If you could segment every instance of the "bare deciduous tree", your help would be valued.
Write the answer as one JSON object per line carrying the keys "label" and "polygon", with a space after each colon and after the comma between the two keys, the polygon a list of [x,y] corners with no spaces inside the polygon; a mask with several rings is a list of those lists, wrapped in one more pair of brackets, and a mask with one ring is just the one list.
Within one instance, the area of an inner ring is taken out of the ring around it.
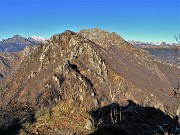
{"label": "bare deciduous tree", "polygon": [[[175,61],[178,65],[179,67],[180,61],[180,33],[178,36],[174,35],[175,42],[177,43],[177,47],[176,45],[174,52],[175,52]],[[176,86],[175,91],[179,93],[180,91],[180,72],[178,69],[178,73],[177,84],[177,88]]]}
{"label": "bare deciduous tree", "polygon": [[174,35],[175,40],[179,45],[180,43],[180,33],[179,36]]}
{"label": "bare deciduous tree", "polygon": [[109,85],[109,89],[111,100],[112,103],[115,102],[116,95],[117,97],[118,95],[123,93],[121,92],[124,92],[125,89],[123,85],[123,81],[120,81],[120,83],[112,89],[112,86],[110,82]]}
{"label": "bare deciduous tree", "polygon": [[[116,97],[124,92],[125,90],[124,85],[123,87],[124,80],[121,80],[123,81],[119,81],[121,82],[113,88],[112,87],[111,83],[109,83],[109,90],[111,99],[111,103],[115,103],[116,101]],[[121,109],[120,107],[119,109],[119,107],[115,105],[116,106],[112,106],[110,115],[111,119],[111,121],[114,125],[115,124],[122,120]]]}

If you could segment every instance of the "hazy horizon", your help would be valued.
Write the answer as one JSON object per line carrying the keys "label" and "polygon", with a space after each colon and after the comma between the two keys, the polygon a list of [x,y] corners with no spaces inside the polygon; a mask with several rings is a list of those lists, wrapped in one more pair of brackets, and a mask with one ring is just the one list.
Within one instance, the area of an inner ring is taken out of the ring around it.
{"label": "hazy horizon", "polygon": [[[47,40],[51,38],[50,37],[53,36],[53,35],[62,33],[67,30],[70,30],[68,29],[62,31],[61,32],[52,34],[52,35],[49,37],[43,37],[44,36],[38,35],[32,35],[26,36],[18,34],[16,34],[6,38],[0,39],[0,42],[9,38],[11,38],[16,35],[21,36],[25,38],[36,36],[36,37],[40,37],[41,38],[42,37],[42,38],[46,38]],[[149,41],[139,40],[131,39],[127,39],[123,38],[127,41],[138,41],[136,42],[140,41],[138,42],[152,43],[150,42],[159,43],[164,42],[166,41]],[[177,43],[177,41],[173,40],[175,41],[170,42],[166,42],[167,43],[171,43],[169,44],[173,43]],[[78,32],[81,30],[77,31],[72,31],[74,32]],[[103,30],[107,31],[108,30],[102,29]],[[88,29],[92,29],[94,28],[90,28]],[[121,35],[117,33],[117,34],[121,36]],[[113,32],[115,31],[110,31]],[[110,32],[109,30],[108,32]]]}

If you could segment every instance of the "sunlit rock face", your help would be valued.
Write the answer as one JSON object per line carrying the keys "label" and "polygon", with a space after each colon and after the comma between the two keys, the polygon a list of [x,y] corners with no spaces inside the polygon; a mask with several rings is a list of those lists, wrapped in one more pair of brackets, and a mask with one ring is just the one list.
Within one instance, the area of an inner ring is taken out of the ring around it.
{"label": "sunlit rock face", "polygon": [[[27,47],[21,54],[21,60],[18,67],[14,70],[8,79],[6,79],[6,84],[1,86],[4,95],[3,100],[5,101],[1,106],[7,105],[10,101],[15,100],[19,102],[31,102],[34,108],[42,108],[52,106],[56,106],[60,101],[64,101],[70,104],[82,107],[82,106],[89,110],[107,105],[112,102],[116,102],[123,104],[128,100],[132,100],[136,103],[145,106],[152,106],[160,109],[165,112],[175,114],[177,102],[170,94],[173,88],[173,82],[177,76],[178,69],[155,61],[148,53],[149,52],[134,47],[118,35],[114,33],[110,33],[106,31],[98,29],[92,29],[90,30],[83,30],[78,33],[75,33],[71,31],[66,31],[60,34],[53,35],[46,43],[33,47]],[[0,76],[3,76],[2,72]]]}

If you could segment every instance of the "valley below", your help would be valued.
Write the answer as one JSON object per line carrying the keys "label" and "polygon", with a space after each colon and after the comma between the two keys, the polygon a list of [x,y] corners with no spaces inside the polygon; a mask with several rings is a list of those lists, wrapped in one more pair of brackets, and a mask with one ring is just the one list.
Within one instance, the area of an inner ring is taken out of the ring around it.
{"label": "valley below", "polygon": [[154,47],[155,48],[144,48],[142,49],[146,50],[152,55],[156,58],[160,59],[160,60],[168,63],[177,65],[177,67],[180,63],[180,47],[164,47],[166,48],[162,47],[158,48]]}

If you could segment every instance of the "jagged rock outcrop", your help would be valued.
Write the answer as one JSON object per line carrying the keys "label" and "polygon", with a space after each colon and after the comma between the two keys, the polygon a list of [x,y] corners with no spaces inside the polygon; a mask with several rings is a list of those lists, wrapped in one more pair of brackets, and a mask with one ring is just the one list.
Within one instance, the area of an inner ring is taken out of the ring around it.
{"label": "jagged rock outcrop", "polygon": [[[71,48],[73,49],[76,44],[72,43],[72,47],[68,45],[71,38],[76,37],[75,33],[67,31],[60,35],[60,39],[55,44],[51,44],[53,43],[42,45],[33,50],[31,54],[27,56],[21,64],[20,68],[14,74],[14,79],[10,80],[9,87],[5,92],[8,100],[12,98],[19,101],[24,102],[29,98],[33,103],[38,105],[41,107],[47,106],[55,104],[60,100],[67,100],[71,102],[76,101],[80,102],[85,103],[86,100],[93,101],[91,106],[89,101],[88,106],[86,105],[87,108],[91,107],[98,107],[98,100],[95,94],[93,85],[89,79],[79,69],[79,65],[77,65],[79,61],[73,60],[71,58]],[[19,76],[18,72],[22,72]]]}
{"label": "jagged rock outcrop", "polygon": [[19,54],[17,53],[5,53],[1,52],[0,55],[0,80],[3,79],[9,75],[7,74],[9,74],[17,67],[19,63],[21,58]]}
{"label": "jagged rock outcrop", "polygon": [[[22,102],[30,102],[35,109],[55,106],[62,101],[70,105],[80,108],[85,108],[85,110],[89,111],[93,109],[107,105],[113,102],[123,104],[127,102],[127,100],[133,100],[134,102],[143,106],[149,106],[157,108],[169,114],[174,115],[176,110],[177,102],[174,97],[169,94],[173,88],[172,81],[169,75],[162,70],[162,65],[155,61],[149,55],[146,51],[134,47],[115,33],[111,33],[98,29],[94,29],[90,30],[83,30],[78,33],[75,33],[71,31],[66,31],[60,34],[53,35],[48,42],[32,48],[25,49],[22,62],[17,70],[13,72],[12,77],[8,79],[6,85],[2,87],[1,93],[3,93],[3,103],[0,104],[1,107],[4,107],[13,101]],[[174,68],[172,74],[170,75],[177,74],[178,69]]]}

